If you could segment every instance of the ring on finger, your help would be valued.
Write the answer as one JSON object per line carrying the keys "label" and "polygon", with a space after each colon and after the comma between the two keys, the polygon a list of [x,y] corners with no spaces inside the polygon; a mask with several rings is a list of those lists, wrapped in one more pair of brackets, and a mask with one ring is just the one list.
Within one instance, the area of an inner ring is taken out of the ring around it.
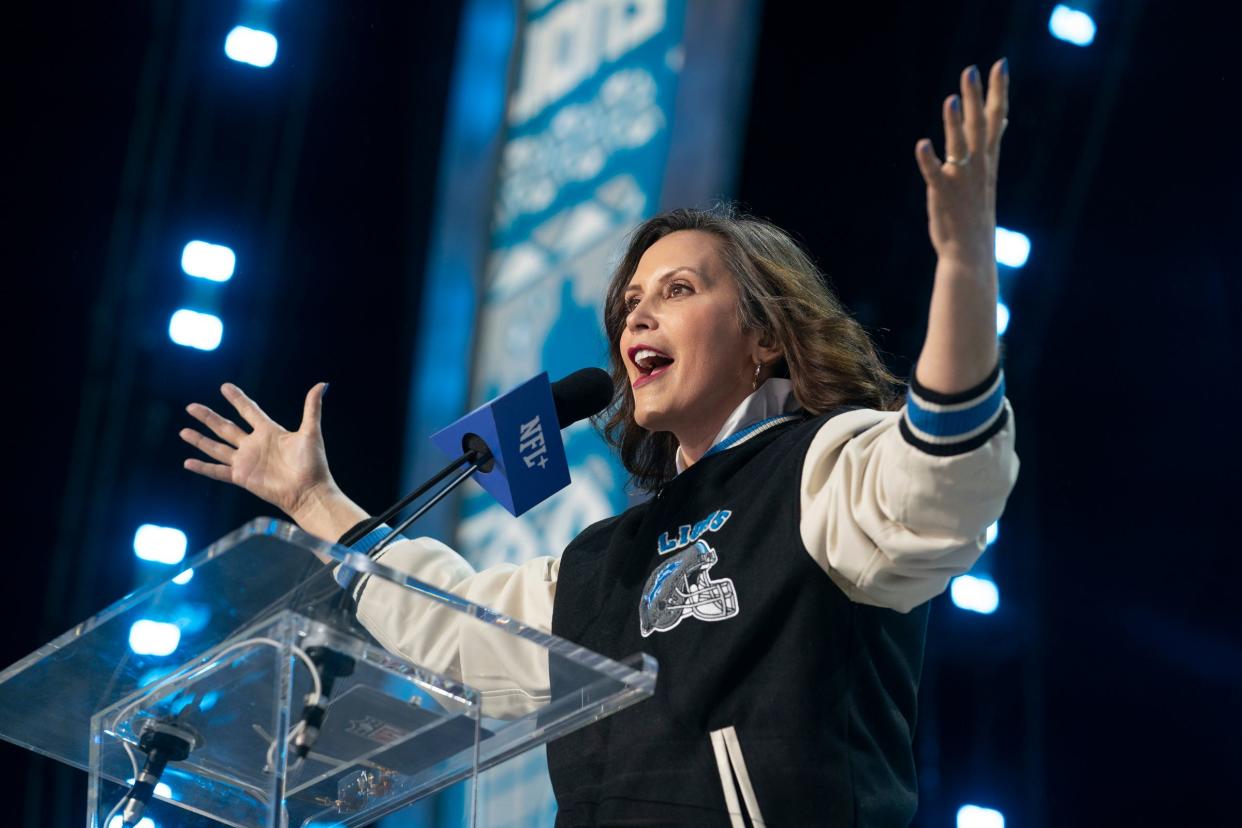
{"label": "ring on finger", "polygon": [[945,159],[946,163],[952,164],[959,167],[963,167],[967,165],[971,158],[971,152],[968,150],[964,157],[960,158],[960,159],[950,154],[947,154]]}

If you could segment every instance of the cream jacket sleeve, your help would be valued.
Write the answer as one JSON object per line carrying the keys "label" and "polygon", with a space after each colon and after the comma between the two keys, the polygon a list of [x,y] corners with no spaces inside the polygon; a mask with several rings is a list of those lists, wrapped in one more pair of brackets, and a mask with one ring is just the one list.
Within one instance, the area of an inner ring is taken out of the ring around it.
{"label": "cream jacket sleeve", "polygon": [[908,404],[899,412],[857,410],[836,416],[822,425],[805,458],[801,483],[801,537],[810,555],[853,601],[907,612],[942,592],[952,578],[968,571],[986,548],[985,530],[1000,517],[1018,473],[1013,412],[1003,393],[1003,377],[997,369],[984,385],[960,395],[938,395],[912,383]]}
{"label": "cream jacket sleeve", "polygon": [[[354,590],[358,620],[386,648],[420,665],[470,685],[482,694],[485,715],[501,718],[525,713],[550,698],[547,658],[540,648],[491,629],[481,622],[421,597],[381,578],[363,578]],[[425,537],[395,542],[378,554],[376,561],[426,583],[492,609],[545,632],[550,632],[559,559],[541,555],[520,565],[500,564],[477,573],[462,557],[440,541]]]}

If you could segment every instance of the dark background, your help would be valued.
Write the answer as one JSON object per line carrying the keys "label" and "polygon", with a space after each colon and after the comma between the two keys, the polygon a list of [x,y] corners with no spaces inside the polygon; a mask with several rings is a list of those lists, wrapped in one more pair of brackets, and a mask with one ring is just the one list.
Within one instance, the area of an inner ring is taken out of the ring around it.
{"label": "dark background", "polygon": [[[1008,393],[1015,410],[1022,473],[988,560],[1003,596],[999,613],[979,617],[935,600],[918,741],[923,825],[951,825],[958,804],[973,801],[1003,810],[1010,825],[1236,824],[1242,763],[1242,627],[1238,620],[1238,427],[1239,196],[1238,79],[1233,27],[1206,5],[1104,2],[1096,6],[1097,41],[1085,50],[1051,39],[1046,26],[1051,3],[885,2],[812,16],[811,5],[771,1],[764,7],[736,198],[799,236],[882,347],[894,372],[907,376],[922,343],[934,264],[912,146],[923,135],[941,145],[939,105],[965,65],[1010,57],[1012,107],[1001,167],[998,222],[1032,238],[1029,264],[1001,278],[1013,319],[1005,336]],[[143,521],[181,525],[198,547],[272,507],[181,471],[186,402],[219,403],[218,383],[235,380],[287,427],[296,425],[306,388],[328,379],[325,431],[335,476],[359,503],[377,510],[397,496],[409,374],[459,3],[315,2],[279,4],[280,56],[262,72],[224,60],[220,46],[236,15],[232,3],[37,4],[19,9],[9,25],[6,252],[6,516],[11,564],[2,595],[8,623],[0,663],[8,665],[134,587],[133,531]],[[227,324],[223,347],[206,355],[168,343],[167,317],[190,293],[179,267],[180,246],[190,237],[231,239],[246,270],[211,294]],[[86,779],[3,743],[0,760],[10,774],[10,825],[70,825],[81,819]]]}

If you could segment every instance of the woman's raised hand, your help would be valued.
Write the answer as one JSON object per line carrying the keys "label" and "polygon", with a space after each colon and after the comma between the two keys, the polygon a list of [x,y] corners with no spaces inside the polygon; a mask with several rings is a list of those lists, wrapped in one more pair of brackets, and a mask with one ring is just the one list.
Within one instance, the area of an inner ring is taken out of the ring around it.
{"label": "woman's raised hand", "polygon": [[916,379],[927,387],[948,395],[973,388],[991,373],[999,358],[996,321],[998,285],[995,251],[997,178],[1001,138],[1007,124],[1009,72],[1006,59],[992,65],[984,98],[983,78],[976,66],[967,67],[960,75],[960,95],[951,95],[944,101],[945,161],[939,160],[929,139],[920,139],[915,146],[916,160],[926,185],[929,235],[938,257],[925,343],[916,365]]}
{"label": "woman's raised hand", "polygon": [[188,427],[180,431],[180,437],[216,462],[188,459],[183,463],[186,469],[213,479],[235,484],[279,508],[296,519],[313,497],[336,488],[329,469],[321,431],[322,400],[327,388],[326,382],[310,388],[305,400],[302,422],[296,431],[288,431],[275,422],[238,387],[227,383],[220,388],[224,397],[251,428],[250,432],[204,405],[191,402],[186,411],[219,439],[213,439]]}
{"label": "woman's raised hand", "polygon": [[925,138],[917,142],[915,150],[917,163],[927,186],[927,207],[931,242],[941,260],[970,267],[994,267],[994,247],[997,173],[1002,133],[1007,125],[1009,76],[1007,61],[1002,58],[992,66],[988,79],[985,102],[981,73],[974,65],[962,71],[960,79],[961,94],[949,95],[943,103],[946,157],[943,162],[937,156],[930,140]]}

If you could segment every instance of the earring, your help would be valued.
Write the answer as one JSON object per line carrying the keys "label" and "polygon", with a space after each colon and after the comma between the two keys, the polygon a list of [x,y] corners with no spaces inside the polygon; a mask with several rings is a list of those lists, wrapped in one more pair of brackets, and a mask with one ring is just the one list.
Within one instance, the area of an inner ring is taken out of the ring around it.
{"label": "earring", "polygon": [[754,375],[752,381],[752,391],[757,390],[761,371],[763,366],[761,362],[756,362]]}

